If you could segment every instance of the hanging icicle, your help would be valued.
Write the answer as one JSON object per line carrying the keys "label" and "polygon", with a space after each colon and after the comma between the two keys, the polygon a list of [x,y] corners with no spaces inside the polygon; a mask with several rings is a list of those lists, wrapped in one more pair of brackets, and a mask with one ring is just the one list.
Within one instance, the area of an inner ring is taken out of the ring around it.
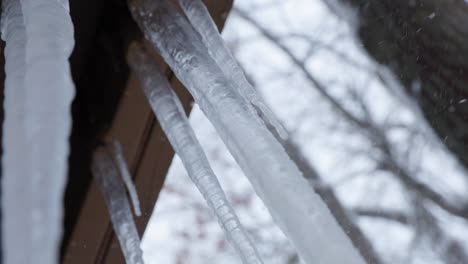
{"label": "hanging icicle", "polygon": [[27,151],[24,142],[25,133],[24,126],[25,88],[24,83],[26,39],[26,35],[20,0],[3,0],[2,7],[1,27],[2,39],[6,42],[5,51],[5,71],[6,75],[4,91],[5,98],[4,103],[3,143],[2,178],[2,231],[3,263],[31,263],[28,255],[23,252],[32,252],[32,201],[33,190],[27,176],[23,162],[24,156]]}
{"label": "hanging icicle", "polygon": [[226,45],[219,33],[215,23],[212,19],[207,8],[201,0],[178,0],[181,6],[188,18],[191,24],[200,35],[211,56],[225,74],[239,91],[239,92],[246,100],[259,109],[262,114],[262,118],[274,127],[279,136],[285,140],[287,137],[287,133],[285,129],[266,104],[257,93],[247,79],[242,69]]}
{"label": "hanging icicle", "polygon": [[236,160],[248,177],[256,192],[266,205],[277,224],[291,240],[306,263],[329,264],[360,264],[364,262],[319,196],[311,188],[293,162],[259,117],[253,113],[252,108],[232,85],[234,85],[211,57],[207,48],[189,23],[175,8],[169,1],[135,0],[130,8],[135,19],[147,37],[169,65],[182,83],[187,87],[202,110],[210,120]]}
{"label": "hanging icicle", "polygon": [[127,165],[124,158],[121,144],[116,140],[112,141],[114,157],[118,166],[121,175],[131,199],[134,210],[136,216],[141,216],[141,211],[140,204],[137,191],[132,179]]}
{"label": "hanging icicle", "polygon": [[21,0],[26,32],[25,109],[24,123],[26,132],[25,143],[28,149],[25,155],[25,163],[28,179],[23,179],[24,182],[30,182],[33,196],[32,240],[33,246],[32,251],[28,253],[32,257],[30,263],[50,264],[58,262],[61,236],[63,201],[63,195],[67,171],[67,160],[69,148],[68,138],[70,133],[71,123],[70,105],[74,96],[74,87],[71,77],[68,59],[74,46],[73,26],[68,9],[68,0]]}
{"label": "hanging icicle", "polygon": [[61,237],[62,215],[62,201],[67,169],[68,141],[71,124],[70,104],[74,94],[74,88],[71,78],[68,60],[74,45],[73,34],[73,26],[69,14],[67,0],[7,0],[3,2],[2,25],[2,37],[7,43],[6,54],[6,73],[7,77],[5,99],[5,155],[3,161],[4,169],[2,189],[4,190],[3,197],[4,260],[6,264],[27,264],[31,263],[48,264],[58,263]]}
{"label": "hanging icicle", "polygon": [[196,186],[199,190],[218,219],[219,223],[231,244],[236,250],[245,264],[256,264],[263,263],[255,247],[252,243],[239,221],[234,211],[227,200],[223,191],[190,125],[187,117],[178,98],[171,88],[167,80],[164,76],[156,63],[148,54],[135,44],[130,50],[129,55],[129,62],[134,72],[136,73],[142,84],[144,92],[151,106],[170,142],[177,154],[181,159],[189,175]]}
{"label": "hanging icicle", "polygon": [[108,149],[101,147],[95,153],[93,159],[92,168],[93,176],[103,195],[110,215],[113,227],[118,239],[127,264],[143,264],[143,254],[140,245],[140,240],[127,197],[125,192],[125,188],[120,177],[117,167],[112,159]]}

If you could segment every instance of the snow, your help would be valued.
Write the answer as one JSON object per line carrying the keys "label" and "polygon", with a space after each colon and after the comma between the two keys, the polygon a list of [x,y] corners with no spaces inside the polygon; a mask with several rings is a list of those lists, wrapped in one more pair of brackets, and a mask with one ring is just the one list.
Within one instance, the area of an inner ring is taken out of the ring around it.
{"label": "snow", "polygon": [[129,203],[125,192],[125,188],[118,174],[118,170],[106,148],[99,148],[96,152],[93,158],[92,170],[94,178],[98,185],[103,195],[110,214],[112,225],[119,241],[127,264],[143,264],[143,253],[140,247],[140,240]]}
{"label": "snow", "polygon": [[114,157],[116,161],[118,168],[131,199],[133,205],[134,211],[136,216],[141,216],[141,210],[138,195],[136,188],[134,184],[124,157],[122,147],[119,141],[115,140],[112,142]]}
{"label": "snow", "polygon": [[255,90],[247,79],[242,69],[227,47],[219,33],[217,28],[206,7],[201,0],[180,0],[179,2],[181,6],[195,30],[199,33],[212,58],[234,85],[234,86],[245,99],[260,110],[263,118],[273,126],[278,134],[283,138],[287,138],[287,133],[285,129],[262,99],[257,94]]}
{"label": "snow", "polygon": [[[5,221],[3,227],[5,234],[5,263],[37,263],[42,264],[57,263],[61,237],[62,215],[62,201],[67,169],[68,141],[71,124],[70,105],[74,95],[74,88],[71,78],[68,60],[74,45],[73,26],[67,7],[69,1],[45,0],[23,0],[19,1],[5,1],[2,19],[2,37],[7,41],[6,58],[6,70],[7,78],[5,102],[6,111],[5,134],[4,185],[4,213]],[[29,254],[24,254],[25,247]]]}
{"label": "snow", "polygon": [[156,64],[142,49],[134,45],[129,54],[129,58],[130,64],[142,83],[144,91],[154,112],[159,121],[161,126],[175,150],[177,154],[181,159],[190,177],[205,199],[210,208],[217,217],[220,225],[224,231],[228,239],[236,250],[244,263],[249,264],[263,263],[255,247],[250,240],[240,223],[233,209],[227,200],[225,195],[189,123],[181,104],[179,100],[171,88],[169,83]]}
{"label": "snow", "polygon": [[311,188],[284,150],[252,108],[238,93],[231,82],[210,56],[208,50],[186,19],[176,12],[174,7],[165,1],[142,1],[139,6],[131,6],[133,16],[148,38],[172,69],[178,78],[191,92],[196,102],[217,130],[226,145],[251,182],[256,192],[265,203],[277,224],[291,240],[306,263],[364,263],[344,232],[338,225],[323,202]]}

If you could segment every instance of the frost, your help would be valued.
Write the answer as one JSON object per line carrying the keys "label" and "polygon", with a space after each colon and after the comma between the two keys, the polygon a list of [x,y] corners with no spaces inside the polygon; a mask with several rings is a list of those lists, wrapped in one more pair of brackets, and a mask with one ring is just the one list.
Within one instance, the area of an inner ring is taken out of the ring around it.
{"label": "frost", "polygon": [[140,240],[127,197],[125,192],[125,188],[118,174],[118,170],[107,149],[103,148],[99,148],[96,152],[93,158],[92,170],[94,178],[102,193],[109,211],[113,227],[121,246],[127,264],[143,264],[143,254],[140,245]]}
{"label": "frost", "polygon": [[3,2],[2,27],[2,37],[7,43],[6,54],[6,73],[7,77],[5,96],[5,146],[3,191],[3,210],[5,238],[5,262],[18,264],[27,263],[49,264],[58,262],[62,220],[62,202],[67,170],[68,141],[71,125],[70,105],[74,95],[74,88],[71,78],[68,59],[74,45],[72,22],[68,11],[56,0],[8,0]]}
{"label": "frost", "polygon": [[214,126],[238,163],[248,177],[256,192],[266,205],[277,224],[291,240],[305,263],[330,264],[347,263],[352,264],[365,263],[319,196],[313,191],[295,165],[289,158],[283,148],[267,128],[264,123],[255,113],[252,106],[239,93],[232,82],[211,57],[207,48],[189,23],[168,1],[141,0],[134,4],[132,11],[134,17],[147,37],[169,65],[181,82],[187,87],[202,110]]}
{"label": "frost", "polygon": [[115,161],[116,160],[119,170],[128,192],[129,192],[132,202],[135,213],[137,216],[141,216],[141,211],[140,204],[136,188],[133,182],[127,165],[124,158],[121,144],[116,140],[112,142],[114,157]]}
{"label": "frost", "polygon": [[229,50],[219,33],[216,26],[209,13],[206,7],[201,0],[178,0],[181,6],[195,30],[199,33],[211,56],[221,69],[234,85],[245,99],[260,110],[263,116],[275,129],[278,134],[284,139],[287,137],[287,133],[285,129],[262,99],[258,95],[247,79],[242,69]]}
{"label": "frost", "polygon": [[152,108],[171,144],[181,159],[190,177],[205,199],[209,206],[217,217],[219,223],[231,244],[237,251],[244,263],[252,264],[263,263],[256,249],[248,237],[245,231],[241,225],[234,211],[227,200],[223,191],[190,125],[186,115],[179,100],[156,64],[142,49],[134,45],[129,53],[129,62],[142,84],[144,92],[149,101]]}

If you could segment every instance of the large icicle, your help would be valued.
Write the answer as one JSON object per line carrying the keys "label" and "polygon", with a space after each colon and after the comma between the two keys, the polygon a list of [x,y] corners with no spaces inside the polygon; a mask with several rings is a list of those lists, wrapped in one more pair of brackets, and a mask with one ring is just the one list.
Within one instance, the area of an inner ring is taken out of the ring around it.
{"label": "large icicle", "polygon": [[211,56],[225,74],[239,91],[239,92],[246,100],[259,109],[262,113],[261,117],[266,119],[265,121],[270,123],[275,129],[278,134],[283,138],[287,138],[287,132],[263,100],[258,95],[247,79],[242,69],[226,45],[219,33],[215,23],[212,19],[207,8],[201,0],[178,0],[181,6],[195,30],[199,33]]}
{"label": "large icicle", "polygon": [[94,178],[100,189],[104,197],[111,219],[112,224],[123,252],[127,264],[143,264],[143,253],[140,247],[140,240],[130,207],[122,180],[119,176],[118,170],[107,148],[101,147],[95,152],[93,159],[92,170]]}
{"label": "large icicle", "polygon": [[6,77],[4,91],[5,98],[4,102],[5,116],[3,127],[3,138],[2,181],[2,231],[3,259],[3,263],[31,263],[29,255],[24,252],[32,252],[32,232],[31,228],[32,208],[32,193],[31,182],[26,173],[23,161],[26,151],[24,141],[25,134],[24,123],[24,111],[25,89],[24,83],[26,36],[20,1],[16,0],[2,0],[2,14],[1,18],[2,38],[6,43],[5,50],[5,69]]}
{"label": "large icicle", "polygon": [[173,70],[177,77],[190,91],[201,108],[213,124],[236,160],[247,175],[257,193],[264,202],[278,225],[292,241],[305,263],[324,264],[360,264],[364,261],[318,195],[314,192],[281,146],[258,116],[253,113],[251,105],[245,101],[209,54],[208,50],[191,26],[169,1],[133,0],[130,8],[135,19],[147,37]]}
{"label": "large icicle", "polygon": [[63,194],[66,181],[69,146],[68,142],[71,125],[70,105],[74,96],[74,87],[71,77],[68,59],[74,46],[74,31],[68,7],[68,0],[20,0],[25,23],[26,37],[26,64],[24,85],[25,89],[24,114],[23,120],[25,134],[24,143],[28,150],[24,152],[25,175],[14,175],[20,177],[22,181],[30,186],[29,192],[32,196],[32,204],[31,237],[32,249],[26,254],[30,261],[24,263],[52,264],[58,262],[61,236],[63,209]]}
{"label": "large icicle", "polygon": [[194,183],[201,193],[216,216],[229,241],[236,250],[245,264],[256,264],[263,263],[256,249],[248,237],[245,231],[241,225],[234,211],[227,200],[223,191],[190,125],[187,117],[178,98],[171,88],[169,83],[162,73],[155,61],[139,47],[137,45],[133,45],[129,53],[129,62],[132,68],[141,81],[145,95],[148,99],[151,106],[170,142],[181,159],[189,175]]}
{"label": "large icicle", "polygon": [[136,216],[141,216],[141,211],[140,204],[137,191],[135,185],[134,185],[127,165],[124,158],[121,144],[116,140],[112,142],[114,157],[117,163],[119,170],[128,192],[131,198],[134,210]]}

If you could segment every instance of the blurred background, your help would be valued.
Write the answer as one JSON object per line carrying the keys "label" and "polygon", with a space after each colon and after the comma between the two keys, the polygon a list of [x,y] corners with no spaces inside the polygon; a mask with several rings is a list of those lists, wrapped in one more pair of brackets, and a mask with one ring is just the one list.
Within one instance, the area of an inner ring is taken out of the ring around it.
{"label": "blurred background", "polygon": [[[327,203],[333,213],[366,258],[374,263],[468,263],[468,220],[464,205],[468,203],[467,179],[465,169],[432,130],[416,105],[404,92],[387,67],[380,65],[368,56],[350,23],[353,17],[338,16],[324,2],[317,0],[236,0],[222,35],[253,84],[288,130],[289,138],[282,143],[311,184]],[[186,173],[179,159],[175,157],[166,181],[157,202],[155,211],[144,236],[143,245],[146,263],[194,264],[199,263],[241,263],[239,259],[227,242],[215,219]],[[228,197],[259,250],[266,263],[277,264],[301,263],[293,248],[274,222],[209,122],[195,104],[190,117],[191,123]],[[420,93],[423,85],[419,80],[413,80],[410,85],[413,95]],[[464,98],[456,100],[453,105],[468,103]],[[437,15],[430,13],[428,21]],[[449,106],[446,111],[456,111]]]}

